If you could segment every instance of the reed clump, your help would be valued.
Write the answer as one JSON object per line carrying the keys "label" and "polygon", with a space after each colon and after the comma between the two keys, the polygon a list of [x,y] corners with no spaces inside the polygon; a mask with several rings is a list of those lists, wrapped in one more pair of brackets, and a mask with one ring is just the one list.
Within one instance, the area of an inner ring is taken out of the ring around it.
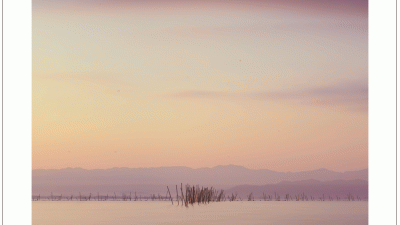
{"label": "reed clump", "polygon": [[[183,189],[183,185],[181,184],[180,192],[178,191],[178,187],[176,184],[176,198],[177,204],[182,203],[181,205],[187,207],[196,203],[199,204],[207,204],[211,202],[216,202],[225,201],[226,199],[224,190],[217,190],[212,187],[200,187],[199,185],[193,186],[187,184]],[[174,201],[171,194],[169,187],[167,185],[167,193],[166,197],[169,196],[169,200],[171,200],[172,205]],[[235,201],[238,195],[232,194],[232,196],[228,196],[229,201]]]}

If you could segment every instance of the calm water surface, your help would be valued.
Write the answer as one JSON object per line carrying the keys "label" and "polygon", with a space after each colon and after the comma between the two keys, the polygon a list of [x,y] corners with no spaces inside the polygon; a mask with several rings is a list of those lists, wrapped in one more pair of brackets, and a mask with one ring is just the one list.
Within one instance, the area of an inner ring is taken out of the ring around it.
{"label": "calm water surface", "polygon": [[32,202],[32,209],[33,225],[116,225],[139,224],[195,224],[199,225],[206,224],[223,224],[221,225],[244,224],[250,225],[257,224],[331,224],[338,224],[355,225],[368,224],[368,201],[340,202],[298,202],[294,201],[286,202],[271,201],[239,202],[215,202],[208,205],[195,205],[187,208],[166,202],[146,202],[140,201],[136,202],[110,201],[97,202],[63,201],[59,202],[55,201],[39,201],[37,202]]}

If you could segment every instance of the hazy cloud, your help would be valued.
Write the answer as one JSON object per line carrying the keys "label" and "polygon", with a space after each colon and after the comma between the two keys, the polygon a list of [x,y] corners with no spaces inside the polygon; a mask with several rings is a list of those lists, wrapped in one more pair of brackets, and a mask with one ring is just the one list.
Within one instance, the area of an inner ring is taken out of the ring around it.
{"label": "hazy cloud", "polygon": [[176,93],[169,95],[170,97],[183,98],[188,98],[205,97],[217,97],[230,96],[233,94],[224,93],[226,92],[208,91],[200,91],[192,90],[190,91],[184,91]]}
{"label": "hazy cloud", "polygon": [[337,106],[346,106],[353,110],[368,111],[368,85],[367,81],[358,81],[356,82],[352,82],[330,86],[309,89],[307,90],[300,90],[289,92],[268,92],[258,93],[254,95],[255,98],[267,100],[272,99],[282,100],[285,99],[294,99],[299,101],[305,104],[315,105],[336,107]]}
{"label": "hazy cloud", "polygon": [[231,93],[219,91],[203,91],[195,90],[179,92],[169,95],[169,97],[178,98],[249,98],[259,100],[291,100],[297,101],[303,104],[331,107],[347,107],[352,110],[363,111],[368,111],[368,81],[358,81],[356,82],[352,82],[330,86],[307,89],[290,91],[261,92],[257,93]]}

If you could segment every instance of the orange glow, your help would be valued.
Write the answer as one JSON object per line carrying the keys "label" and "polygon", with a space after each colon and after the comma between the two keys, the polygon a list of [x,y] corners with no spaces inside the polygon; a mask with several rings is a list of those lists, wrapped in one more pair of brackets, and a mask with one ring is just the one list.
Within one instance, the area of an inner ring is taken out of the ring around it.
{"label": "orange glow", "polygon": [[254,169],[269,169],[279,171],[298,171],[325,168],[337,171],[347,171],[368,168],[368,90],[367,17],[354,15],[349,12],[306,13],[303,9],[287,6],[297,16],[291,16],[283,10],[253,7],[233,7],[226,11],[222,0],[218,11],[197,8],[190,4],[179,4],[174,10],[161,4],[153,11],[145,5],[130,5],[123,8],[98,6],[98,8],[71,4],[70,8],[46,10],[34,4],[33,27],[33,169],[56,169],[68,167],[87,168],[185,166],[196,168],[232,164]]}

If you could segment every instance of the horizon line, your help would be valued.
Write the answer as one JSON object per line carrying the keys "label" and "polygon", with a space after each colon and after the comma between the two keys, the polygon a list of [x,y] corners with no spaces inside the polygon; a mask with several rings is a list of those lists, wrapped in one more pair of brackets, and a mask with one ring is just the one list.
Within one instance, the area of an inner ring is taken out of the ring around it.
{"label": "horizon line", "polygon": [[150,169],[171,168],[186,168],[194,170],[203,169],[213,169],[219,167],[228,167],[230,166],[243,168],[249,170],[257,171],[262,170],[267,170],[275,172],[286,173],[294,173],[310,171],[314,171],[325,170],[329,171],[342,173],[347,172],[352,172],[357,171],[368,170],[369,168],[368,167],[363,169],[353,170],[347,170],[342,172],[328,169],[324,168],[313,169],[309,170],[304,170],[295,172],[289,171],[277,171],[269,169],[251,169],[243,166],[231,164],[227,164],[229,165],[219,165],[212,167],[205,167],[193,168],[186,166],[169,166],[149,167],[113,167],[102,169],[87,169],[80,167],[68,167],[57,169],[32,169],[32,171],[39,170],[59,170],[72,169],[76,169],[89,170],[87,171],[94,170],[101,170],[122,169]]}

